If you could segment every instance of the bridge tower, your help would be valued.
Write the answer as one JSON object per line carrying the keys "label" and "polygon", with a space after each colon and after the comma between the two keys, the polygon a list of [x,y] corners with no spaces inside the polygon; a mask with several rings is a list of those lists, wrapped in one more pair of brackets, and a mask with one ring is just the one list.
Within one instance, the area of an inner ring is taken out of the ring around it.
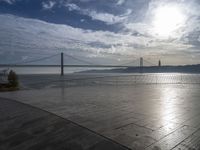
{"label": "bridge tower", "polygon": [[161,60],[158,61],[158,66],[161,67]]}
{"label": "bridge tower", "polygon": [[61,76],[65,75],[64,74],[64,53],[62,51],[61,56]]}
{"label": "bridge tower", "polygon": [[140,57],[140,66],[142,69],[143,65],[143,57]]}
{"label": "bridge tower", "polygon": [[140,73],[144,72],[143,71],[143,57],[140,57]]}

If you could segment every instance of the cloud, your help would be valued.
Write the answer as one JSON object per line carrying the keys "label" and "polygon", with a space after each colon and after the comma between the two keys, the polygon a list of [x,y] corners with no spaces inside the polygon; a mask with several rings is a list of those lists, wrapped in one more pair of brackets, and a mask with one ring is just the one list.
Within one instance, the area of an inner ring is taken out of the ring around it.
{"label": "cloud", "polygon": [[0,2],[5,2],[9,4],[11,4],[15,3],[16,0],[0,0]]}
{"label": "cloud", "polygon": [[80,7],[73,3],[69,3],[65,5],[69,10],[70,11],[75,11],[73,10],[80,11],[81,10]]}
{"label": "cloud", "polygon": [[99,20],[104,22],[108,24],[113,24],[123,22],[124,19],[125,21],[126,17],[124,16],[116,16],[112,14],[106,13],[99,13],[93,10],[94,11],[90,11],[90,13],[88,10],[88,15],[94,20]]}
{"label": "cloud", "polygon": [[167,7],[176,7],[180,9],[183,14],[184,20],[184,24],[179,25],[179,29],[178,27],[173,33],[168,36],[166,36],[164,40],[174,40],[178,41],[178,40],[186,42],[185,38],[186,39],[192,34],[199,34],[200,19],[200,15],[199,11],[200,7],[195,0],[188,1],[178,0],[175,1],[171,0],[165,0],[161,1],[157,0],[151,0],[148,4],[148,6],[144,12],[143,10],[143,16],[138,19],[137,18],[131,19],[131,17],[129,17],[128,21],[124,22],[124,26],[123,31],[130,32],[134,34],[146,36],[148,37],[161,38],[156,32],[154,26],[155,16],[156,11],[158,8]]}
{"label": "cloud", "polygon": [[56,2],[54,1],[49,1],[47,2],[42,2],[42,6],[44,10],[48,10],[53,8],[55,6]]}
{"label": "cloud", "polygon": [[117,3],[117,5],[121,5],[125,3],[126,0],[118,0]]}
{"label": "cloud", "polygon": [[117,16],[113,14],[104,12],[98,12],[95,10],[86,9],[82,9],[77,5],[73,3],[68,3],[64,5],[68,8],[69,11],[76,11],[83,15],[86,15],[90,17],[94,20],[98,20],[106,23],[107,24],[113,24],[120,23],[127,19],[127,16],[131,14],[132,11],[129,8],[126,13],[121,15]]}
{"label": "cloud", "polygon": [[[1,22],[0,27],[0,55],[10,54],[14,55],[15,54],[23,53],[23,57],[20,59],[30,58],[32,53],[54,53],[60,50],[66,51],[66,53],[83,57],[100,58],[104,60],[109,59],[113,61],[119,58],[122,62],[128,59],[142,56],[150,58],[156,58],[163,57],[164,60],[170,62],[173,56],[175,57],[173,63],[174,63],[177,58],[177,62],[184,61],[184,58],[193,58],[192,62],[200,62],[199,58],[200,54],[199,45],[200,47],[200,23],[199,2],[194,0],[189,1],[177,0],[176,1],[172,0],[118,0],[109,1],[108,3],[113,5],[106,5],[102,2],[91,0],[80,0],[75,1],[69,0],[62,0],[58,1],[48,0],[50,1],[40,2],[45,10],[55,9],[54,14],[59,16],[62,21],[62,17],[67,20],[64,25],[50,23],[35,19],[29,19],[12,15],[1,14],[0,17]],[[175,5],[180,7],[186,17],[186,23],[168,37],[163,39],[158,36],[153,29],[153,22],[155,10],[164,5]],[[0,0],[0,2],[6,2],[10,4],[14,3],[14,0]],[[78,27],[72,23],[77,23],[77,18],[80,23]],[[60,16],[59,12],[65,12],[67,13]],[[74,18],[67,16],[73,14]],[[91,1],[91,6],[87,5]],[[57,13],[58,9],[63,9]],[[98,27],[93,29],[93,25]],[[115,29],[117,30],[111,30],[110,28]],[[106,25],[103,27],[100,25]],[[100,29],[97,31],[94,29]],[[100,3],[103,5],[98,5]],[[87,30],[85,29],[87,25]]]}
{"label": "cloud", "polygon": [[31,57],[32,53],[44,53],[51,54],[60,52],[60,50],[72,55],[76,55],[82,57],[89,57],[94,56],[102,59],[102,63],[107,62],[104,60],[115,60],[120,58],[116,55],[120,56],[121,62],[125,62],[132,59],[134,57],[144,56],[149,57],[153,55],[159,57],[164,54],[166,55],[174,54],[175,50],[177,54],[184,55],[186,50],[193,47],[192,45],[186,44],[179,41],[160,41],[157,39],[150,37],[140,36],[136,36],[129,33],[115,33],[107,31],[97,31],[87,30],[76,28],[66,25],[61,25],[49,23],[35,19],[29,19],[15,16],[11,15],[0,15],[0,19],[2,22],[0,25],[0,46],[1,44],[0,50],[6,54],[9,52],[15,53],[20,53],[27,54],[20,59]]}

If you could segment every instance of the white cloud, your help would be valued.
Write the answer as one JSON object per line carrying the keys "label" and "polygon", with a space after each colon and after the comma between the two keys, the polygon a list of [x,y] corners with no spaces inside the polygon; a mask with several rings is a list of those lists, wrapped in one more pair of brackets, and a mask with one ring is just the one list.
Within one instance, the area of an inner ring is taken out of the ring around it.
{"label": "white cloud", "polygon": [[42,2],[42,5],[43,9],[47,10],[51,9],[55,6],[56,2],[54,1],[49,1],[47,2]]}
{"label": "white cloud", "polygon": [[70,11],[77,10],[75,11],[80,11],[81,10],[80,7],[73,3],[69,3],[65,5],[69,10]]}
{"label": "white cloud", "polygon": [[85,19],[82,19],[79,21],[84,22],[85,22]]}
{"label": "white cloud", "polygon": [[104,22],[108,24],[112,24],[119,23],[126,19],[126,17],[124,16],[116,16],[112,14],[106,13],[99,13],[95,11],[89,11],[88,14],[93,20],[99,20]]}
{"label": "white cloud", "polygon": [[5,2],[9,4],[11,4],[15,3],[15,0],[0,0],[0,2]]}
{"label": "white cloud", "polygon": [[[164,52],[167,55],[174,53],[174,49],[178,54],[184,55],[185,50],[186,50],[192,46],[185,44],[178,41],[160,41],[155,39],[151,37],[137,36],[130,34],[116,33],[105,31],[95,31],[87,30],[76,28],[66,25],[60,25],[49,23],[42,21],[34,19],[29,19],[15,16],[11,15],[0,15],[0,20],[2,20],[0,27],[0,44],[1,45],[0,51],[4,51],[23,52],[28,54],[32,52],[41,53],[41,52],[48,53],[54,53],[60,50],[66,51],[71,54],[75,54],[86,57],[90,57],[93,53],[97,57],[101,57],[112,59],[117,59],[115,55],[119,55],[123,58],[120,58],[122,62],[127,59],[132,59],[132,57],[138,57],[142,55],[148,57],[153,55],[158,56],[163,55]],[[99,43],[101,46],[96,46],[90,43]]]}
{"label": "white cloud", "polygon": [[104,13],[100,12],[95,11],[97,10],[81,9],[80,7],[73,3],[68,3],[64,5],[70,10],[68,11],[74,11],[74,10],[79,12],[81,14],[89,16],[94,20],[98,20],[104,22],[108,24],[111,24],[120,23],[126,20],[128,15],[133,11],[129,9],[128,9],[126,13],[118,16],[108,13],[102,12]]}
{"label": "white cloud", "polygon": [[125,3],[126,0],[118,0],[117,3],[117,5],[121,5]]}

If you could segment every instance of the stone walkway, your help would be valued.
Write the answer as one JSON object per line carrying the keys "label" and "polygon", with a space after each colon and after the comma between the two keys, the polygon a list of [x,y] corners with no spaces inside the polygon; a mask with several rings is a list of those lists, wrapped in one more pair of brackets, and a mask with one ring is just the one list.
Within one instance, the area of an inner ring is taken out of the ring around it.
{"label": "stone walkway", "polygon": [[[164,84],[162,85],[149,85],[115,86],[88,86],[64,88],[54,88],[35,90],[28,90],[9,93],[0,93],[0,97],[3,97],[16,100],[46,110],[76,123],[114,141],[131,149],[136,150],[152,149],[155,150],[171,150],[175,149],[180,150],[199,150],[200,148],[200,85],[188,85]],[[85,140],[85,142],[90,142],[90,140]]]}
{"label": "stone walkway", "polygon": [[99,135],[70,121],[57,116],[50,113],[22,103],[11,100],[0,98],[0,150],[126,150],[126,148],[106,138]]}

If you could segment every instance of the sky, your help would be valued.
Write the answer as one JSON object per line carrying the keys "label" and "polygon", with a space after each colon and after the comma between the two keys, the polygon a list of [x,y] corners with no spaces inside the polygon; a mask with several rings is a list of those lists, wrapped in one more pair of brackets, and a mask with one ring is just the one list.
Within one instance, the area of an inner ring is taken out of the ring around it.
{"label": "sky", "polygon": [[[0,63],[13,63],[23,61],[27,61],[49,56],[63,52],[68,55],[96,64],[124,64],[136,60],[141,57],[156,65],[160,59],[163,65],[169,65],[200,64],[200,1],[198,0],[0,0]],[[65,63],[74,63],[71,57]],[[58,58],[50,62],[56,63]]]}

